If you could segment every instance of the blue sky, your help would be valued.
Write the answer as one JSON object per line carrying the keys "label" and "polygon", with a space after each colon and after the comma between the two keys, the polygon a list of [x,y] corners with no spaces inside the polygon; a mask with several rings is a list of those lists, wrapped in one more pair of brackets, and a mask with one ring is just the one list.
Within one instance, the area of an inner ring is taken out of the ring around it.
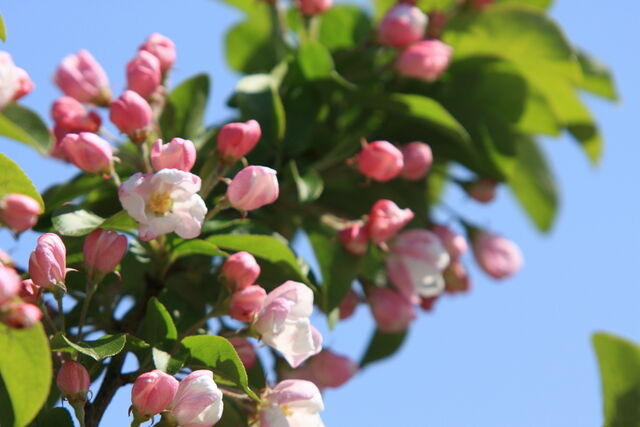
{"label": "blue sky", "polygon": [[[474,288],[471,294],[443,299],[432,314],[421,315],[411,331],[408,342],[394,358],[370,367],[342,388],[326,392],[324,420],[328,426],[492,426],[596,426],[602,423],[600,387],[590,336],[596,330],[609,330],[640,342],[640,287],[634,271],[638,258],[640,205],[636,183],[640,182],[639,149],[636,124],[640,115],[637,53],[630,48],[631,41],[640,39],[637,22],[640,6],[636,2],[581,0],[557,0],[552,12],[572,40],[612,66],[623,101],[616,106],[590,97],[588,102],[602,126],[607,145],[601,167],[593,170],[574,142],[566,138],[547,140],[543,146],[551,159],[564,200],[554,231],[543,237],[532,228],[507,190],[500,192],[497,202],[488,207],[478,206],[453,189],[447,195],[448,202],[483,224],[517,241],[525,255],[525,267],[517,277],[497,284],[473,268]],[[224,60],[223,33],[241,15],[220,3],[208,0],[173,1],[150,0],[95,2],[68,0],[61,2],[0,0],[0,10],[7,22],[9,41],[4,45],[18,65],[28,70],[38,86],[23,102],[47,117],[50,103],[59,93],[50,81],[54,69],[63,56],[84,47],[92,52],[107,70],[116,94],[124,87],[124,66],[144,38],[151,32],[160,32],[175,40],[180,53],[173,79],[174,83],[203,70],[213,75],[213,96],[206,116],[209,122],[223,120],[228,113],[224,103],[238,77],[227,69]],[[0,140],[0,150],[18,162],[41,190],[72,175],[75,168],[36,156],[33,151],[9,140]],[[324,339],[334,350],[359,358],[366,345],[372,322],[366,308],[360,308],[356,316],[341,325]],[[24,264],[36,236],[25,234],[17,245],[6,232],[0,230],[0,245]],[[127,391],[121,394],[102,425],[126,425]]]}

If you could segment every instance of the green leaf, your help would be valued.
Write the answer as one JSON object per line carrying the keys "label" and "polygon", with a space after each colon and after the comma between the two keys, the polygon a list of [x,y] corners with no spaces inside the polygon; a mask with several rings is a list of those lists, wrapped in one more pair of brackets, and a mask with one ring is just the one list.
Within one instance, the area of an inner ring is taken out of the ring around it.
{"label": "green leaf", "polygon": [[52,366],[48,340],[42,325],[38,324],[31,328],[20,330],[10,329],[0,323],[0,372],[1,382],[5,387],[0,386],[0,401],[9,402],[11,406],[0,411],[0,424],[4,426],[14,426],[19,427],[27,425],[36,415],[45,402],[49,393],[52,377]]}
{"label": "green leaf", "polygon": [[523,138],[518,141],[516,164],[508,178],[509,185],[520,203],[539,230],[544,231],[550,231],[556,216],[558,205],[558,196],[553,175],[543,153],[539,148],[535,141]]}
{"label": "green leaf", "polygon": [[185,349],[174,355],[157,348],[152,348],[152,356],[155,368],[172,375],[180,371],[184,365],[189,354]]}
{"label": "green leaf", "polygon": [[583,79],[579,86],[592,93],[614,101],[618,100],[618,97],[613,79],[610,70],[603,64],[585,52],[577,51],[577,57],[583,73]]}
{"label": "green leaf", "polygon": [[47,126],[37,113],[21,105],[13,103],[6,106],[0,114],[0,135],[5,136],[9,138],[23,143],[34,148],[42,155],[48,155],[52,145],[52,139],[51,134]]}
{"label": "green leaf", "polygon": [[365,41],[371,32],[371,24],[368,17],[361,8],[351,5],[338,4],[334,6],[324,13],[320,22],[319,35],[319,41],[331,51],[350,48]]}
{"label": "green leaf", "polygon": [[428,12],[433,11],[444,11],[456,5],[457,0],[418,0],[417,6],[424,11]]}
{"label": "green leaf", "polygon": [[157,298],[153,297],[148,301],[146,314],[142,326],[141,338],[151,345],[161,344],[169,340],[175,340],[178,336],[175,324],[170,314],[163,304]]}
{"label": "green leaf", "polygon": [[122,334],[106,335],[96,340],[87,341],[83,341],[79,343],[75,343],[59,332],[51,339],[51,350],[73,353],[81,353],[90,357],[96,360],[100,360],[117,355],[124,349],[126,342],[126,335]]}
{"label": "green leaf", "polygon": [[129,215],[127,211],[122,210],[106,219],[100,224],[99,228],[124,232],[132,233],[138,229],[138,223]]}
{"label": "green leaf", "polygon": [[604,401],[604,427],[625,427],[640,426],[640,348],[633,343],[621,338],[605,333],[598,333],[593,336],[593,343],[599,363]]}
{"label": "green leaf", "polygon": [[284,108],[279,94],[277,88],[277,83],[273,76],[266,74],[254,74],[242,78],[237,84],[235,90],[235,99],[242,115],[243,120],[255,119],[260,123],[263,137],[275,144],[279,143],[282,139],[284,135],[286,125]]}
{"label": "green leaf", "polygon": [[41,196],[31,181],[18,165],[17,163],[10,159],[5,155],[0,152],[0,199],[6,194],[13,193],[23,194],[31,197],[38,202],[43,209],[45,205]]}
{"label": "green leaf", "polygon": [[308,280],[306,276],[302,271],[295,255],[288,246],[280,240],[271,236],[261,235],[228,234],[226,235],[216,235],[208,238],[207,241],[211,242],[222,248],[237,251],[246,251],[259,258],[274,264],[278,266],[287,272],[293,280],[298,280],[308,284]]}
{"label": "green leaf", "polygon": [[553,0],[497,0],[496,3],[519,3],[528,5],[539,8],[545,10],[549,8],[553,3]]}
{"label": "green leaf", "polygon": [[239,387],[247,393],[253,399],[258,400],[258,396],[249,388],[247,374],[243,365],[234,347],[227,339],[217,336],[210,336],[201,335],[187,337],[181,341],[183,346],[189,350],[191,358],[189,363],[199,365],[203,365],[211,369],[216,376],[232,382],[232,384]]}
{"label": "green leaf", "polygon": [[52,223],[57,232],[65,236],[83,236],[98,228],[105,220],[101,217],[77,206],[71,205],[64,205],[52,212]]}
{"label": "green leaf", "polygon": [[228,254],[220,249],[214,244],[208,241],[200,239],[191,239],[178,244],[172,251],[172,256],[176,259],[195,254],[213,256],[227,256]]}
{"label": "green leaf", "polygon": [[326,78],[329,78],[334,70],[333,58],[327,49],[321,43],[311,40],[302,44],[299,49],[297,59],[302,73],[307,80],[314,80]]}
{"label": "green leaf", "polygon": [[384,333],[376,330],[373,335],[369,343],[369,345],[360,363],[361,368],[362,368],[371,363],[387,358],[395,353],[402,345],[408,332],[392,333]]}
{"label": "green leaf", "polygon": [[324,183],[319,173],[313,169],[309,169],[304,175],[300,175],[296,162],[292,160],[289,165],[295,183],[297,188],[299,201],[304,204],[314,201],[320,197],[324,188]]}
{"label": "green leaf", "polygon": [[227,62],[233,69],[244,74],[262,73],[270,71],[278,61],[278,56],[276,51],[277,45],[273,35],[276,30],[273,26],[269,10],[271,6],[266,3],[251,2],[250,6],[243,8],[248,15],[245,20],[231,28],[226,35],[225,42]]}
{"label": "green leaf", "polygon": [[1,14],[0,16],[0,38],[3,42],[7,42],[6,28],[3,16]]}
{"label": "green leaf", "polygon": [[67,409],[63,407],[56,407],[47,410],[39,414],[35,420],[31,427],[49,427],[53,426],[58,427],[74,427],[73,419],[71,415]]}
{"label": "green leaf", "polygon": [[188,139],[195,139],[203,128],[203,119],[206,106],[208,99],[210,87],[210,82],[209,77],[205,74],[199,74],[179,84],[168,96],[167,100],[160,119],[160,123],[163,139],[168,140],[177,137]]}

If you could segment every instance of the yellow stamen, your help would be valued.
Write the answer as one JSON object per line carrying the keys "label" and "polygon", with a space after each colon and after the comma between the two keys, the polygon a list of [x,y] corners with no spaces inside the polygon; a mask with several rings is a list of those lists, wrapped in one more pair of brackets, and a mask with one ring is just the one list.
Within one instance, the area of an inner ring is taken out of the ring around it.
{"label": "yellow stamen", "polygon": [[168,192],[154,192],[149,199],[148,206],[151,211],[157,215],[163,215],[170,211],[172,207],[173,201],[170,196]]}

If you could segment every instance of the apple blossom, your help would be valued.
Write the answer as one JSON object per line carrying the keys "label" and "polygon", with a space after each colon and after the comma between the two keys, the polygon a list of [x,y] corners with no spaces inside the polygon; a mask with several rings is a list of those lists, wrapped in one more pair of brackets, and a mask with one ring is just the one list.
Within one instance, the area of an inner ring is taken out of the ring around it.
{"label": "apple blossom", "polygon": [[160,370],[156,369],[138,376],[134,382],[131,392],[131,400],[136,416],[143,419],[147,419],[166,410],[173,401],[179,386],[178,380],[172,376],[167,374]]}
{"label": "apple blossom", "polygon": [[260,427],[323,427],[324,425],[318,413],[325,409],[320,391],[316,385],[309,381],[292,379],[281,381],[272,389],[268,389],[263,393],[255,426]]}
{"label": "apple blossom", "polygon": [[136,55],[127,65],[126,71],[127,75],[127,89],[135,92],[145,99],[149,99],[156,91],[160,85],[162,80],[162,75],[161,64],[157,57],[145,50],[140,50]]}
{"label": "apple blossom", "polygon": [[120,263],[127,250],[128,243],[126,237],[113,231],[109,231],[101,229],[96,229],[89,234],[85,239],[83,247],[83,254],[85,266],[87,267],[88,275],[94,280],[99,281],[101,277],[115,270],[116,266]]}
{"label": "apple blossom", "polygon": [[279,190],[278,181],[276,177],[276,171],[270,168],[261,166],[248,166],[237,173],[227,188],[227,198],[230,204],[236,209],[243,211],[249,211],[257,209],[265,205],[273,203],[279,197]]}
{"label": "apple blossom", "polygon": [[412,211],[408,208],[404,209],[400,209],[393,201],[383,199],[377,201],[371,208],[366,226],[370,237],[373,242],[377,244],[387,241],[397,234],[397,232],[413,219],[414,215]]}
{"label": "apple blossom", "polygon": [[172,416],[177,422],[179,426],[186,427],[206,427],[211,426],[218,422],[222,416],[223,408],[222,392],[218,388],[213,379],[213,373],[208,370],[198,370],[191,373],[181,381],[172,403],[169,408]]}
{"label": "apple blossom", "polygon": [[64,284],[67,271],[66,264],[66,247],[58,235],[51,233],[47,233],[40,236],[37,241],[37,245],[35,249],[31,254],[29,260],[29,272],[33,283],[37,286],[47,289],[57,286],[65,290],[66,288]]}
{"label": "apple blossom", "polygon": [[403,166],[403,159],[401,151],[393,145],[387,141],[374,141],[363,147],[357,157],[357,162],[360,172],[367,177],[380,182],[386,182],[398,176],[402,170]]}
{"label": "apple blossom", "polygon": [[110,101],[111,95],[108,79],[106,74],[100,65],[88,51],[84,50],[80,50],[74,55],[69,55],[65,57],[57,69],[54,78],[56,84],[65,94],[74,98],[81,102],[93,103],[99,105],[105,105]]}
{"label": "apple blossom", "polygon": [[430,82],[437,80],[442,73],[448,68],[452,54],[452,48],[439,40],[426,40],[414,44],[410,46],[399,55],[396,61],[396,68],[400,74]]}
{"label": "apple blossom", "polygon": [[151,149],[151,162],[155,170],[168,169],[176,169],[188,172],[192,169],[196,161],[196,148],[192,141],[180,138],[174,138],[169,142],[164,145],[161,139],[156,140]]}
{"label": "apple blossom", "polygon": [[424,36],[428,20],[427,16],[417,7],[407,3],[398,3],[388,11],[380,23],[379,30],[380,41],[386,45],[399,48],[421,40]]}
{"label": "apple blossom", "polygon": [[217,137],[217,148],[223,159],[226,163],[233,163],[247,154],[256,146],[261,136],[261,129],[259,123],[253,119],[246,122],[237,122],[224,125],[220,130]]}
{"label": "apple blossom", "polygon": [[174,42],[164,35],[157,33],[152,33],[139,48],[139,50],[146,51],[154,55],[159,60],[161,69],[163,73],[169,70],[172,66],[176,59],[176,48]]}
{"label": "apple blossom", "polygon": [[21,232],[30,229],[37,223],[39,215],[43,212],[39,203],[31,197],[23,194],[10,193],[0,197],[0,222],[5,224],[9,228],[17,232]]}
{"label": "apple blossom", "polygon": [[245,251],[241,251],[229,256],[222,265],[221,270],[221,274],[226,282],[231,288],[236,290],[245,288],[255,283],[260,273],[260,267],[253,255]]}
{"label": "apple blossom", "polygon": [[266,291],[260,285],[250,285],[250,286],[237,290],[232,294],[229,309],[229,315],[234,319],[245,322],[251,322],[262,306],[267,295]]}
{"label": "apple blossom", "polygon": [[433,162],[433,156],[431,148],[426,143],[416,141],[408,144],[402,147],[401,151],[403,155],[404,166],[401,173],[402,177],[408,180],[418,180],[424,177],[429,170]]}
{"label": "apple blossom", "polygon": [[200,233],[202,224],[207,211],[205,203],[197,193],[202,185],[199,177],[190,173],[174,169],[163,169],[153,174],[136,173],[121,185],[118,194],[123,207],[139,224],[139,236],[144,241],[149,241],[161,235],[167,234],[175,231],[182,238],[189,239],[197,237]]}
{"label": "apple blossom", "polygon": [[521,252],[516,244],[498,235],[483,231],[474,231],[472,240],[474,256],[482,269],[493,278],[500,279],[506,278],[513,275],[522,267],[523,259]]}
{"label": "apple blossom", "polygon": [[65,154],[67,159],[83,171],[91,173],[102,174],[108,174],[112,171],[113,165],[113,150],[108,141],[93,133],[86,132],[82,132],[78,134],[72,133],[66,135],[63,139],[61,144],[61,148]]}
{"label": "apple blossom", "polygon": [[378,330],[384,333],[394,333],[406,331],[410,324],[416,317],[416,313],[412,304],[405,296],[400,293],[388,288],[373,288],[368,293],[368,301],[377,326]]}
{"label": "apple blossom", "polygon": [[369,238],[367,228],[365,225],[360,222],[356,222],[342,229],[339,234],[339,238],[344,248],[348,251],[359,256],[365,255],[368,249]]}

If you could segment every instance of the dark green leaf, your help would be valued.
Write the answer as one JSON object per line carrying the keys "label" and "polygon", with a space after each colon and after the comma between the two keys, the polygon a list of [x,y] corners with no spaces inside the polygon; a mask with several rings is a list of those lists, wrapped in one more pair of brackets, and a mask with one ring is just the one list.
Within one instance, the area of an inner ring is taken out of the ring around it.
{"label": "dark green leaf", "polygon": [[578,60],[582,69],[583,78],[580,87],[594,94],[613,100],[618,100],[618,97],[611,72],[606,66],[598,61],[593,57],[584,52],[577,51]]}
{"label": "dark green leaf", "polygon": [[633,343],[621,338],[605,333],[598,333],[593,336],[593,342],[599,363],[604,401],[604,427],[629,427],[640,426],[640,348]]}
{"label": "dark green leaf", "polygon": [[77,206],[71,205],[64,205],[52,212],[52,223],[57,232],[65,236],[84,236],[99,227],[105,221],[105,219]]}
{"label": "dark green leaf", "polygon": [[283,139],[286,124],[284,108],[276,86],[277,82],[270,74],[256,74],[243,77],[236,86],[235,91],[235,98],[244,120],[254,119],[258,121],[262,129],[263,137],[273,144],[279,143]]}
{"label": "dark green leaf", "polygon": [[17,163],[10,159],[5,155],[0,152],[0,198],[9,193],[17,193],[26,195],[31,197],[39,203],[44,211],[44,203],[42,198],[31,181],[18,165]]}
{"label": "dark green leaf", "polygon": [[244,367],[234,347],[227,339],[217,336],[209,336],[202,335],[198,336],[191,336],[182,340],[183,346],[189,350],[191,358],[189,364],[203,365],[213,370],[214,374],[223,378],[231,382],[242,389],[253,399],[258,400],[258,398],[253,391],[249,388],[247,375]]}
{"label": "dark green leaf", "polygon": [[30,427],[74,427],[73,419],[71,415],[67,409],[63,407],[55,407],[42,412],[38,416],[34,422]]}
{"label": "dark green leaf", "polygon": [[210,86],[210,81],[208,76],[204,74],[200,74],[183,82],[179,85],[170,93],[168,97],[160,119],[160,123],[163,139],[168,140],[177,137],[188,139],[194,139],[200,133],[203,128],[203,118],[209,94]]}
{"label": "dark green leaf", "polygon": [[151,345],[160,344],[168,340],[175,340],[177,337],[177,331],[171,315],[160,301],[157,298],[153,297],[148,301],[146,314],[142,326],[141,338]]}
{"label": "dark green leaf", "polygon": [[395,353],[402,345],[408,332],[392,333],[384,333],[376,330],[373,335],[370,341],[367,349],[359,365],[363,367],[371,363],[387,358]]}
{"label": "dark green leaf", "polygon": [[10,402],[10,408],[4,408],[0,413],[0,424],[4,426],[12,426],[20,427],[28,424],[36,415],[46,400],[49,393],[52,376],[52,366],[48,340],[42,325],[38,324],[32,328],[20,330],[10,329],[0,323],[0,376],[5,390],[0,392],[0,401]]}
{"label": "dark green leaf", "polygon": [[0,114],[0,135],[5,136],[12,139],[26,144],[34,148],[42,155],[48,155],[50,151],[52,143],[52,139],[50,131],[38,114],[27,108],[21,105],[15,104],[8,104]]}
{"label": "dark green leaf", "polygon": [[83,341],[79,343],[75,343],[62,334],[58,333],[52,338],[51,343],[52,351],[58,351],[74,353],[77,352],[88,356],[96,360],[101,360],[105,358],[114,356],[118,354],[124,349],[126,342],[126,338],[125,334],[106,335],[96,340],[87,341]]}
{"label": "dark green leaf", "polygon": [[316,41],[307,41],[300,46],[298,53],[298,63],[303,74],[306,79],[311,80],[329,78],[334,69],[333,60],[330,53],[323,45]]}

